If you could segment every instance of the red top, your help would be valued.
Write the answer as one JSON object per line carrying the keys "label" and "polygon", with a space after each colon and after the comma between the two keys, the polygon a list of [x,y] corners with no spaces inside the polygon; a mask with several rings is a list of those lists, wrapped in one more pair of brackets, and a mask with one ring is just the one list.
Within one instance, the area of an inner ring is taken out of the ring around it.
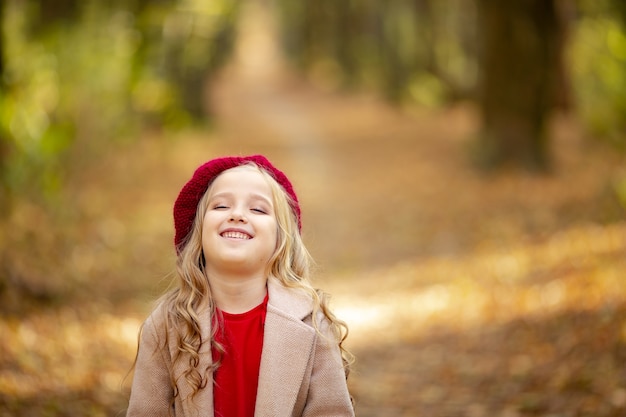
{"label": "red top", "polygon": [[[263,344],[264,327],[268,298],[267,294],[262,304],[247,312],[240,314],[231,314],[217,310],[217,317],[220,317],[221,329],[216,335],[216,339],[225,349],[220,366],[214,374],[214,417],[254,417],[260,363]],[[212,353],[214,362],[219,359],[219,353],[213,349]]]}

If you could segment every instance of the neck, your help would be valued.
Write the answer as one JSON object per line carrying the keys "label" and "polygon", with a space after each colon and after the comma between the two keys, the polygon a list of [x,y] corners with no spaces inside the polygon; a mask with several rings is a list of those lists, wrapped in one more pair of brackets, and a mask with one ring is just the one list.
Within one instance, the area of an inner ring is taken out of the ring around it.
{"label": "neck", "polygon": [[217,308],[225,312],[235,314],[243,313],[252,309],[262,303],[267,293],[267,279],[263,276],[245,276],[245,277],[211,271],[207,271],[208,278],[211,288],[212,296]]}

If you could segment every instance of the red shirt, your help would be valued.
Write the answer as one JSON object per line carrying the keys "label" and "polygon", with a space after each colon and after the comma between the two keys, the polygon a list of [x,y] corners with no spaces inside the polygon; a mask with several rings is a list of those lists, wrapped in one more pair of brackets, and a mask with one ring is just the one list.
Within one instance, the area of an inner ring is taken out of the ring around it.
{"label": "red shirt", "polygon": [[[217,341],[224,347],[225,351],[221,359],[221,364],[214,376],[214,417],[253,417],[255,408],[259,371],[263,342],[264,327],[268,297],[267,295],[262,304],[247,312],[240,314],[232,314],[224,312],[218,310],[217,315],[220,319],[221,328],[216,335]],[[214,361],[219,359],[219,353],[213,349],[212,353]]]}

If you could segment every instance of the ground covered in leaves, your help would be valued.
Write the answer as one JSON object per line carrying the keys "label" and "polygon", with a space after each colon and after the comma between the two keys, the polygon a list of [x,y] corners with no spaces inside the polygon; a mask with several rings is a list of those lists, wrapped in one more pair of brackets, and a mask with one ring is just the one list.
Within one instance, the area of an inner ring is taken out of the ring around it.
{"label": "ground covered in leaves", "polygon": [[3,270],[39,300],[34,304],[7,294],[0,322],[0,416],[124,416],[129,384],[125,377],[133,362],[139,325],[170,280],[173,261],[171,206],[179,189],[199,163],[218,155],[264,153],[290,176],[302,202],[305,241],[318,262],[317,284],[333,294],[333,306],[352,328],[348,344],[357,359],[349,381],[359,416],[506,417],[613,417],[626,415],[626,217],[620,194],[625,192],[626,171],[625,157],[586,137],[573,119],[556,118],[553,129],[554,171],[542,176],[511,170],[495,173],[480,172],[471,164],[470,147],[477,123],[474,110],[468,105],[445,110],[393,109],[371,96],[334,94],[291,78],[247,69],[245,61],[217,81],[208,92],[216,118],[213,131],[147,134],[137,142],[104,155],[71,180],[65,192],[70,203],[57,213],[45,212],[35,205],[22,205],[3,227]]}

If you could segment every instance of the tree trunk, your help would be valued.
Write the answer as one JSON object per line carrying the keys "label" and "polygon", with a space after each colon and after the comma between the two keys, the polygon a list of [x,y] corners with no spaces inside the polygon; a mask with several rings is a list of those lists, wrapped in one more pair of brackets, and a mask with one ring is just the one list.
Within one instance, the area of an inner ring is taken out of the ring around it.
{"label": "tree trunk", "polygon": [[517,165],[533,170],[543,170],[549,167],[548,136],[547,127],[550,110],[554,102],[556,77],[559,52],[559,25],[555,0],[513,0],[505,2],[498,0],[478,0],[481,51],[479,62],[481,73],[480,95],[479,99],[482,115],[482,126],[478,151],[481,163],[488,167],[497,167],[505,165]]}

